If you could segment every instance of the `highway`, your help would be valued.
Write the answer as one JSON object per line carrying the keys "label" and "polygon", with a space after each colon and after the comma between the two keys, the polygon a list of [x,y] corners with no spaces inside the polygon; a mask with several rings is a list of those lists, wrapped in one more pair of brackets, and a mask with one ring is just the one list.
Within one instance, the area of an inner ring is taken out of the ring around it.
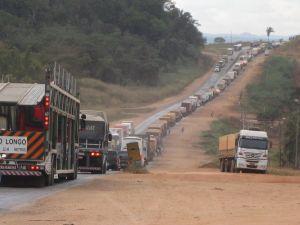
{"label": "highway", "polygon": [[[214,72],[209,78],[196,92],[200,92],[200,91],[204,92],[206,91],[217,84],[219,80],[223,79],[227,72],[232,69],[233,66],[237,60],[239,56],[243,54],[247,48],[243,48],[243,50],[238,52],[234,52],[234,55],[231,57],[233,60],[226,64],[226,66],[219,72]],[[138,125],[135,129],[135,133],[138,135],[143,134],[149,125],[153,123],[166,113],[179,107],[180,107],[181,103],[185,98],[184,98],[179,101],[171,104],[148,118]]]}
{"label": "highway", "polygon": [[[79,174],[77,180],[68,182],[61,182],[49,187],[39,188],[28,187],[20,186],[0,186],[0,214],[26,205],[32,203],[37,200],[48,196],[61,191],[84,184],[94,179],[101,179],[101,176],[97,175],[83,174]],[[213,73],[209,78],[197,91],[206,91],[211,87],[216,85],[219,80],[223,78],[228,71],[231,70],[234,64],[240,55],[243,54],[246,49],[245,48],[239,52],[235,52],[233,56],[232,55],[233,60],[229,61],[225,67],[218,73]],[[158,112],[148,118],[140,124],[135,129],[137,134],[142,134],[146,130],[149,125],[155,121],[164,114],[180,106],[182,99],[181,101],[175,102],[163,108]],[[112,175],[116,172],[108,172],[108,175]]]}

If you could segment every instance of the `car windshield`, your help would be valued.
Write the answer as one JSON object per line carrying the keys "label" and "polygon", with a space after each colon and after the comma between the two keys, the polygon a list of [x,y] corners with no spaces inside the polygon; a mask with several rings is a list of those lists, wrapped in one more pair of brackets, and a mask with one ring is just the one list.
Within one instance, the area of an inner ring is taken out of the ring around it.
{"label": "car windshield", "polygon": [[268,141],[265,139],[244,138],[244,137],[240,139],[240,146],[241,148],[252,149],[266,150],[268,147]]}

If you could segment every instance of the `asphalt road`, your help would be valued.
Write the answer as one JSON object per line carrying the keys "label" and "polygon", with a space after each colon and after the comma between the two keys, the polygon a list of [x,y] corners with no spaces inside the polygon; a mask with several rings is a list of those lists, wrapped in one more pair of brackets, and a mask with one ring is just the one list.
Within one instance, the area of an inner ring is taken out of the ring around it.
{"label": "asphalt road", "polygon": [[[67,189],[83,184],[93,179],[96,177],[101,179],[101,175],[79,174],[77,180],[68,182],[60,182],[50,187],[38,188],[28,187],[21,185],[0,186],[0,214],[32,203],[37,200]],[[219,73],[213,73],[207,81],[200,87],[198,91],[205,91],[216,84],[219,80],[223,78],[227,72],[231,69],[238,57],[240,55],[246,50],[244,49],[239,52],[235,52],[233,56],[234,60],[229,62]],[[176,108],[180,106],[181,101],[169,105],[159,111],[161,112],[156,113],[147,119],[137,126],[135,130],[137,134],[142,134],[146,130],[149,125],[155,121],[164,114],[171,110]],[[113,175],[115,172],[108,172],[108,175]]]}

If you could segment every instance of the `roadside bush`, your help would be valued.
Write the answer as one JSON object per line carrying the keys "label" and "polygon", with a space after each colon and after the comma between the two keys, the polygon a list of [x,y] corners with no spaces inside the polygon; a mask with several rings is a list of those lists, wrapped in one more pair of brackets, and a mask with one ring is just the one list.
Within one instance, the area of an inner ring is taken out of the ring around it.
{"label": "roadside bush", "polygon": [[211,130],[202,132],[201,137],[201,142],[200,144],[204,147],[204,151],[208,154],[213,155],[217,155],[218,153],[218,147],[219,137],[227,134],[234,133],[238,132],[240,127],[239,128],[240,123],[237,119],[231,118],[228,119],[226,118],[218,120],[214,121],[213,121],[210,127],[210,129]]}

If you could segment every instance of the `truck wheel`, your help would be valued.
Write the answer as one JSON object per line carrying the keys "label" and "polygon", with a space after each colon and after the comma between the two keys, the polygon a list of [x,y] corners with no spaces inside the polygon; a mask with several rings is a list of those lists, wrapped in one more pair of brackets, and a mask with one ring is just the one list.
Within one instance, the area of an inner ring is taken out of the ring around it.
{"label": "truck wheel", "polygon": [[236,169],[235,168],[235,161],[233,158],[231,165],[231,172],[234,173],[235,173]]}
{"label": "truck wheel", "polygon": [[75,163],[74,166],[74,173],[71,174],[67,176],[67,180],[76,180],[77,179],[78,169],[77,163]]}
{"label": "truck wheel", "polygon": [[233,170],[233,160],[229,159],[228,162],[227,168],[227,172],[231,173]]}
{"label": "truck wheel", "polygon": [[221,168],[221,172],[225,172],[225,167],[226,167],[224,158],[222,161]]}
{"label": "truck wheel", "polygon": [[46,186],[52,186],[54,183],[54,176],[55,170],[54,166],[55,166],[54,160],[54,156],[52,154],[51,159],[51,169],[50,174],[46,175]]}
{"label": "truck wheel", "polygon": [[105,161],[102,165],[101,172],[101,174],[106,174],[107,168],[107,164],[106,159]]}
{"label": "truck wheel", "polygon": [[221,159],[219,163],[219,166],[220,172],[224,172],[222,170],[222,166],[223,160]]}

